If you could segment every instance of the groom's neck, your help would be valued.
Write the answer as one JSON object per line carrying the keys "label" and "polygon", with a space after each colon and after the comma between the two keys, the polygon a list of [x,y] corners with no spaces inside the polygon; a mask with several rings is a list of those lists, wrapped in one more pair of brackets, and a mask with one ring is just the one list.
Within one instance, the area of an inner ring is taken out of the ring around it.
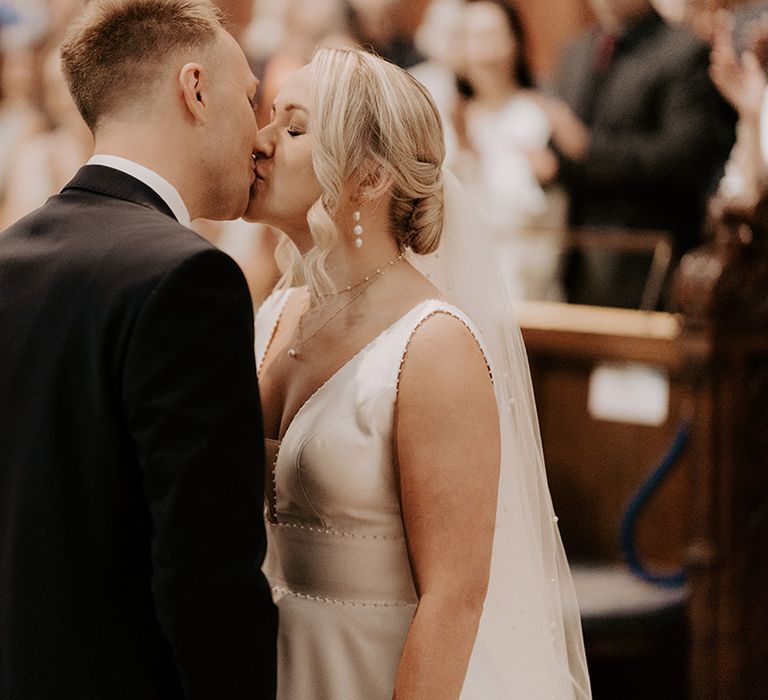
{"label": "groom's neck", "polygon": [[189,212],[192,219],[197,218],[197,202],[192,164],[188,162],[189,154],[193,152],[179,137],[168,129],[157,130],[147,125],[109,124],[97,130],[94,142],[94,154],[118,156],[137,163],[151,170],[166,180],[177,190]]}

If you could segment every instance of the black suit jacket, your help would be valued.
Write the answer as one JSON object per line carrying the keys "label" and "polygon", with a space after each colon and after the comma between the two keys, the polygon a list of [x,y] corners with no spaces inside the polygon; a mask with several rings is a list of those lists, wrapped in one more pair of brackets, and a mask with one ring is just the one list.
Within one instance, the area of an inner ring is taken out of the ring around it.
{"label": "black suit jacket", "polygon": [[264,464],[262,429],[254,363],[252,310],[245,280],[233,261],[176,221],[160,197],[136,179],[105,166],[85,166],[57,197],[0,235],[0,699],[5,700],[109,700],[271,698],[275,694],[276,612],[260,568],[266,547],[262,511]]}
{"label": "black suit jacket", "polygon": [[[612,60],[601,71],[596,64],[601,34],[595,29],[582,36],[564,53],[556,90],[592,131],[592,144],[583,163],[560,157],[560,177],[572,196],[570,223],[575,226],[651,229],[672,232],[679,255],[698,242],[707,196],[714,190],[735,137],[735,114],[718,95],[708,76],[708,48],[686,29],[667,25],[653,10],[618,40]],[[634,289],[626,297],[638,296],[648,268],[643,264],[618,267],[611,288],[599,299],[579,297],[579,290],[570,289],[572,299],[586,303],[610,303],[612,296],[621,298],[628,285]],[[630,279],[639,272],[639,280]]]}
{"label": "black suit jacket", "polygon": [[565,55],[558,85],[558,92],[590,128],[593,142],[584,163],[562,160],[562,176],[572,192],[572,223],[579,225],[603,225],[672,230],[683,247],[695,241],[706,195],[713,190],[734,140],[735,116],[717,93],[708,76],[708,48],[687,30],[668,25],[653,11],[618,41],[613,60],[602,74],[594,68],[599,34],[593,30],[576,42]]}

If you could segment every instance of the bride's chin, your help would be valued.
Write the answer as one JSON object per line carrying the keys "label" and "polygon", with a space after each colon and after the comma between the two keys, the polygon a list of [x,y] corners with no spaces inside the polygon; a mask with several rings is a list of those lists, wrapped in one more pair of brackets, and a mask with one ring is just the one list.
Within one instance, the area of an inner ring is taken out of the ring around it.
{"label": "bride's chin", "polygon": [[241,218],[250,223],[270,224],[266,219],[269,217],[265,217],[264,212],[260,210],[255,200],[251,199]]}

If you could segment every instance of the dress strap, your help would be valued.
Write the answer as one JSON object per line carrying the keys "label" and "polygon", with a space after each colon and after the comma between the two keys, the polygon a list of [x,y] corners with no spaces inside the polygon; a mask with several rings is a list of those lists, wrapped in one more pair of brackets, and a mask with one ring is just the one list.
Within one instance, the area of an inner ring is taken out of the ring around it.
{"label": "dress strap", "polygon": [[293,288],[275,290],[260,306],[255,317],[255,333],[254,346],[256,355],[257,371],[260,373],[264,359],[274,337],[284,310],[291,295]]}
{"label": "dress strap", "polygon": [[444,314],[454,318],[464,325],[474,339],[483,356],[492,383],[494,379],[491,369],[488,352],[483,344],[481,333],[472,320],[460,309],[442,300],[430,300],[419,306],[419,313],[413,321],[401,354],[397,376],[396,385],[398,392],[403,367],[405,362],[410,345],[415,335],[424,323],[437,314]]}

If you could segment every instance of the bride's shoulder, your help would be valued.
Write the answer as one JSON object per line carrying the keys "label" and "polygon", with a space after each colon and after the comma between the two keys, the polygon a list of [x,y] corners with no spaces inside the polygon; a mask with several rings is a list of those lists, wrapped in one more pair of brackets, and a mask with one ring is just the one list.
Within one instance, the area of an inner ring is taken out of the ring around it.
{"label": "bride's shoulder", "polygon": [[430,372],[460,374],[476,378],[478,374],[490,377],[489,363],[479,330],[469,316],[461,309],[443,300],[432,299],[424,302],[415,309],[416,316],[411,327],[401,365],[401,373],[406,369],[412,369],[415,374],[423,374],[428,364]]}
{"label": "bride's shoulder", "polygon": [[440,297],[423,301],[414,308],[415,316],[415,326],[411,332],[412,337],[428,322],[432,321],[431,326],[439,328],[442,334],[466,336],[467,332],[474,339],[476,344],[482,349],[481,333],[469,315],[460,308]]}
{"label": "bride's shoulder", "polygon": [[443,428],[448,426],[459,434],[466,425],[466,416],[471,415],[476,426],[480,424],[480,416],[487,417],[489,426],[496,420],[496,405],[491,370],[477,330],[469,317],[459,309],[447,303],[438,301],[425,304],[417,323],[413,327],[401,360],[397,383],[398,421],[401,426],[415,421],[419,423],[419,416],[440,416],[438,421]]}

